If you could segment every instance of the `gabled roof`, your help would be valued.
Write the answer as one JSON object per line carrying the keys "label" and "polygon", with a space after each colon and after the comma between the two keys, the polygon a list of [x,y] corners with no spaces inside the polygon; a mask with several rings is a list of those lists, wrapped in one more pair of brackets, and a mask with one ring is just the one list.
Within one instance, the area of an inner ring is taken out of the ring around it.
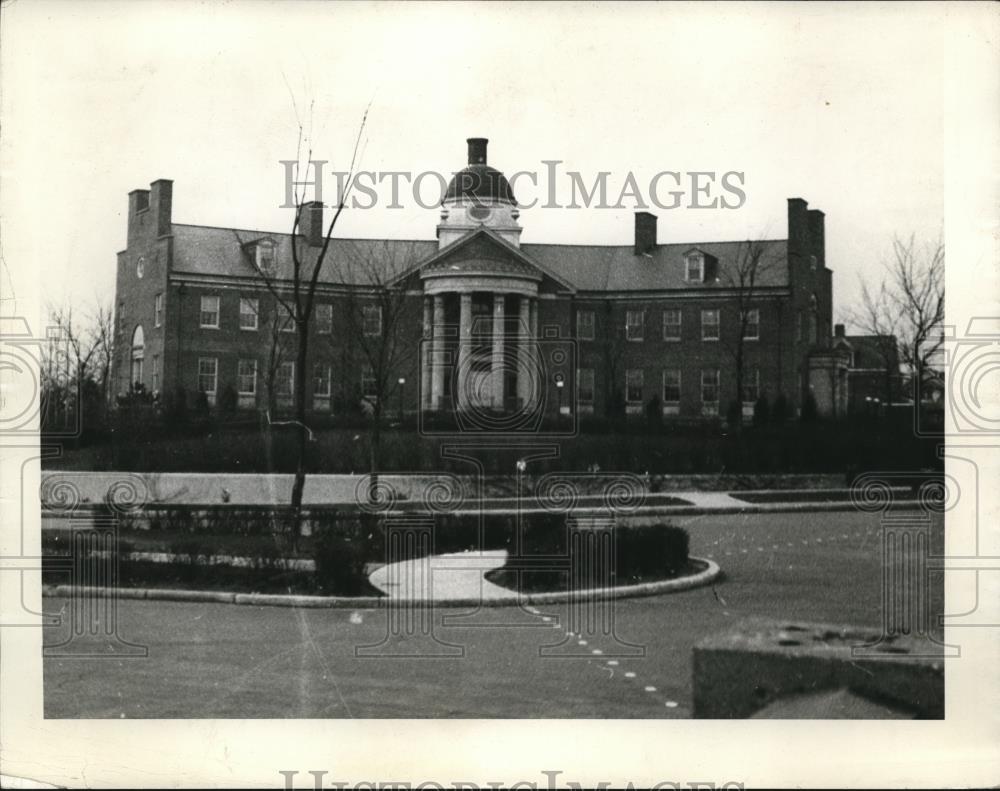
{"label": "gabled roof", "polygon": [[[570,291],[610,292],[723,289],[732,284],[729,274],[744,242],[714,242],[659,245],[646,254],[636,256],[632,245],[620,246],[533,244],[513,245],[485,227],[440,250],[437,240],[333,239],[319,279],[325,284],[368,285],[395,280],[449,254],[475,238],[487,238],[513,256],[529,264]],[[275,241],[275,279],[292,279],[291,235],[287,234],[180,224],[172,225],[174,240],[173,273],[229,277],[256,277],[257,271],[247,243],[266,238]],[[765,251],[757,283],[760,288],[788,286],[787,244],[785,240],[762,241]],[[684,254],[694,247],[719,259],[717,283],[690,283],[684,280]],[[301,243],[299,248],[307,265],[314,262],[319,249]],[[377,268],[379,275],[374,280],[371,273]]]}

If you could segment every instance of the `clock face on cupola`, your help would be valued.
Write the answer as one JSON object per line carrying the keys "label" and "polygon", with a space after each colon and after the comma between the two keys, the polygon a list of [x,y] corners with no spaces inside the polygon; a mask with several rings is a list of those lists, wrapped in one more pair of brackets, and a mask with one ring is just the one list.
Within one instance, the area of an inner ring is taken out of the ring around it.
{"label": "clock face on cupola", "polygon": [[517,203],[510,185],[503,173],[487,164],[487,138],[468,138],[468,163],[466,167],[455,173],[447,187],[442,203],[441,220],[438,226],[439,245],[443,248],[457,241],[469,233],[485,227],[490,229],[515,246],[519,246],[521,228],[518,222],[519,214]]}

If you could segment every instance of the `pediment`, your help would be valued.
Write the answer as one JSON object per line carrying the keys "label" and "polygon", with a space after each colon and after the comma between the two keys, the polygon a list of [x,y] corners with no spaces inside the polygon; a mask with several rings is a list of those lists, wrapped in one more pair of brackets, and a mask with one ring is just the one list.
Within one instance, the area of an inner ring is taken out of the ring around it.
{"label": "pediment", "polygon": [[540,265],[525,254],[521,250],[487,228],[480,228],[437,252],[405,273],[403,277],[419,274],[420,278],[467,274],[475,275],[507,276],[538,281],[549,280],[558,291],[575,291],[572,285]]}

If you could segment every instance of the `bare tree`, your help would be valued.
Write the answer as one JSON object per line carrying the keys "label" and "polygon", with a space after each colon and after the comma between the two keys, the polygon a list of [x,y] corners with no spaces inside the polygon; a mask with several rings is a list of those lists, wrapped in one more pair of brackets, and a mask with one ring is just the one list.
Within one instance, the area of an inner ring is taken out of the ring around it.
{"label": "bare tree", "polygon": [[53,408],[56,393],[67,409],[75,402],[75,409],[83,409],[89,386],[92,400],[94,387],[100,394],[100,413],[92,416],[99,420],[103,418],[110,390],[110,374],[113,356],[113,315],[111,306],[98,302],[92,311],[74,314],[73,307],[54,307],[49,310],[50,320],[57,332],[50,340],[43,367],[43,387],[47,384],[49,389],[46,408]]}
{"label": "bare tree", "polygon": [[[381,465],[381,439],[382,423],[392,397],[400,392],[399,373],[417,369],[411,364],[418,350],[418,342],[421,335],[419,310],[420,301],[408,295],[405,281],[398,278],[416,259],[415,245],[411,242],[384,242],[361,244],[349,250],[334,263],[341,281],[353,285],[344,298],[343,324],[358,362],[363,366],[367,385],[360,396],[371,412],[372,426],[369,447],[369,499],[376,498],[378,472]],[[347,347],[340,338],[339,346]]]}
{"label": "bare tree", "polygon": [[[294,215],[290,238],[291,271],[287,271],[280,263],[270,272],[267,267],[258,268],[259,277],[278,305],[287,315],[295,328],[294,383],[294,419],[297,429],[297,462],[291,500],[296,525],[301,524],[301,508],[306,475],[306,450],[311,431],[306,422],[306,396],[308,348],[310,338],[309,327],[314,308],[317,285],[330,249],[334,230],[345,207],[353,186],[355,170],[368,113],[366,108],[360,123],[343,189],[338,196],[336,207],[318,246],[312,246],[302,233],[305,225],[311,230],[316,211],[322,203],[305,201],[305,179],[297,181],[294,193]],[[307,172],[312,163],[312,148],[308,148],[304,163],[302,157],[303,126],[300,120],[296,160],[296,173]]]}
{"label": "bare tree", "polygon": [[894,399],[893,379],[899,376],[899,352],[896,334],[901,320],[885,279],[873,288],[862,280],[862,293],[860,305],[848,314],[851,321],[866,337],[866,348],[877,356],[883,373],[884,400],[887,406],[891,406]]}
{"label": "bare tree", "polygon": [[897,237],[893,241],[892,259],[884,265],[885,277],[882,282],[889,296],[890,309],[898,316],[898,331],[899,349],[903,363],[908,367],[915,383],[915,401],[919,404],[927,372],[943,344],[942,326],[944,319],[944,245],[940,240],[934,243],[918,246],[913,234],[905,241]]}
{"label": "bare tree", "polygon": [[778,259],[768,255],[768,244],[762,240],[752,241],[739,242],[731,265],[720,267],[720,283],[736,292],[734,302],[737,312],[736,333],[726,333],[720,328],[720,340],[734,361],[736,388],[736,401],[740,416],[734,427],[738,432],[742,425],[742,412],[745,372],[747,334],[752,322],[753,311],[759,311],[759,294],[762,282],[774,267]]}

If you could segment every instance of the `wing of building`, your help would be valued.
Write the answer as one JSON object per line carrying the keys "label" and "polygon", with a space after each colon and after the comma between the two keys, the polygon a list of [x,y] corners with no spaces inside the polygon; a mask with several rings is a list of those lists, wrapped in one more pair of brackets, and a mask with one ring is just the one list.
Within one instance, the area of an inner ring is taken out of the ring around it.
{"label": "wing of building", "polygon": [[[487,164],[487,140],[468,140],[468,166],[453,177],[441,206],[435,240],[332,239],[320,271],[309,331],[305,384],[311,409],[333,414],[391,398],[402,412],[483,411],[498,417],[527,412],[607,415],[619,412],[712,420],[736,407],[749,417],[758,398],[784,399],[791,413],[813,398],[821,415],[846,412],[850,344],[833,342],[831,272],[825,259],[824,215],[799,198],[788,199],[788,238],[742,242],[697,241],[660,245],[655,215],[637,212],[632,246],[521,244],[521,213],[507,178]],[[127,248],[118,254],[116,377],[121,394],[137,389],[176,402],[230,409],[279,409],[291,405],[297,380],[296,324],[282,307],[292,300],[293,246],[307,273],[324,247],[323,208],[307,203],[297,235],[174,223],[171,216],[173,182],[160,180],[129,195]]]}

